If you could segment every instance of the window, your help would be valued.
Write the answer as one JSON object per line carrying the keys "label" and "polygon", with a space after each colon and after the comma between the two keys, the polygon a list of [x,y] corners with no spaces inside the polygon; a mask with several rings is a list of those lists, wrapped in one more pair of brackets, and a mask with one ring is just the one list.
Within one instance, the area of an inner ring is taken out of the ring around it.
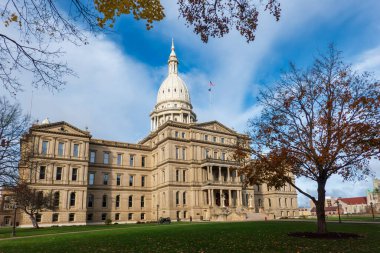
{"label": "window", "polygon": [[271,206],[271,199],[268,199],[268,202],[270,208]]}
{"label": "window", "polygon": [[145,161],[146,157],[142,156],[141,159],[141,167],[145,167]]}
{"label": "window", "polygon": [[175,151],[176,153],[175,154],[175,158],[178,159],[179,159],[179,149],[177,146]]}
{"label": "window", "polygon": [[35,216],[36,220],[36,222],[41,222],[42,218],[42,215],[40,214],[36,214],[36,218]]}
{"label": "window", "polygon": [[53,206],[55,207],[59,207],[60,199],[60,194],[58,191],[54,193],[53,198]]}
{"label": "window", "polygon": [[122,164],[122,154],[117,154],[117,165],[121,166]]}
{"label": "window", "polygon": [[133,197],[131,194],[128,199],[128,207],[132,207],[133,205]]}
{"label": "window", "polygon": [[102,213],[101,218],[102,221],[105,221],[107,218],[107,214],[106,213]]}
{"label": "window", "polygon": [[107,207],[107,195],[103,195],[102,200],[102,207]]}
{"label": "window", "polygon": [[177,191],[176,194],[176,203],[178,206],[179,202],[179,191]]}
{"label": "window", "polygon": [[223,145],[224,143],[224,138],[222,136],[220,140]]}
{"label": "window", "polygon": [[129,161],[130,166],[134,166],[134,155],[130,155],[130,163]]}
{"label": "window", "polygon": [[64,154],[64,143],[63,142],[59,142],[58,145],[58,156],[63,156]]}
{"label": "window", "polygon": [[182,138],[185,138],[185,132],[182,132]]}
{"label": "window", "polygon": [[90,213],[88,214],[87,215],[87,221],[92,221],[93,219],[93,215],[94,214]]}
{"label": "window", "polygon": [[179,134],[176,130],[175,134],[175,138],[178,138],[179,136]]}
{"label": "window", "polygon": [[183,170],[183,182],[186,182],[186,170]]}
{"label": "window", "polygon": [[56,172],[56,180],[61,180],[62,178],[62,167],[57,167]]}
{"label": "window", "polygon": [[89,175],[89,185],[94,185],[95,177],[95,173],[94,172],[90,172]]}
{"label": "window", "polygon": [[132,220],[133,218],[133,214],[132,213],[128,213],[128,220]]}
{"label": "window", "polygon": [[216,142],[217,141],[217,137],[214,136],[213,138],[213,142]]}
{"label": "window", "polygon": [[204,140],[207,141],[208,141],[208,135],[204,135]]}
{"label": "window", "polygon": [[115,201],[115,206],[116,208],[120,207],[120,195],[117,195]]}
{"label": "window", "polygon": [[145,187],[145,180],[146,176],[142,176],[141,179],[141,186],[144,187]]}
{"label": "window", "polygon": [[116,181],[116,185],[119,186],[121,185],[121,175],[119,174],[117,174]]}
{"label": "window", "polygon": [[79,144],[74,144],[73,149],[73,157],[79,157]]}
{"label": "window", "polygon": [[95,163],[96,161],[96,152],[94,151],[90,151],[90,163]]}
{"label": "window", "polygon": [[103,155],[103,163],[105,164],[109,164],[109,153],[108,152],[104,152]]}
{"label": "window", "polygon": [[141,213],[141,220],[145,220],[145,213]]}
{"label": "window", "polygon": [[130,175],[129,180],[129,186],[133,186],[134,176],[132,175]]}
{"label": "window", "polygon": [[70,195],[70,206],[75,206],[76,196],[75,192],[72,192]]}
{"label": "window", "polygon": [[258,206],[261,207],[261,199],[258,199]]}
{"label": "window", "polygon": [[285,207],[287,207],[287,199],[286,197],[284,203],[285,201]]}
{"label": "window", "polygon": [[221,155],[221,160],[225,160],[225,155],[227,154],[223,153]]}
{"label": "window", "polygon": [[182,150],[182,159],[185,160],[186,158],[186,150],[184,147]]}
{"label": "window", "polygon": [[214,159],[217,159],[218,155],[218,153],[216,152],[214,152]]}
{"label": "window", "polygon": [[281,198],[279,198],[279,205],[281,208]]}
{"label": "window", "polygon": [[94,195],[93,194],[89,194],[88,197],[88,202],[87,206],[90,208],[94,206]]}
{"label": "window", "polygon": [[178,183],[179,179],[179,170],[176,170],[176,180]]}
{"label": "window", "polygon": [[183,192],[183,203],[185,206],[186,202],[186,192]]}
{"label": "window", "polygon": [[72,168],[72,181],[77,181],[77,179],[78,169],[76,168]]}
{"label": "window", "polygon": [[75,214],[73,213],[69,213],[69,222],[73,222],[75,219]]}
{"label": "window", "polygon": [[120,218],[120,213],[115,213],[115,220],[119,220]]}
{"label": "window", "polygon": [[52,222],[58,222],[59,216],[59,214],[57,213],[53,213],[52,218]]}
{"label": "window", "polygon": [[45,179],[46,171],[46,166],[40,166],[40,170],[39,179],[41,180]]}
{"label": "window", "polygon": [[209,158],[209,150],[205,149],[205,158]]}
{"label": "window", "polygon": [[103,185],[108,185],[109,176],[106,172],[104,175],[103,173]]}
{"label": "window", "polygon": [[145,197],[143,196],[141,196],[141,202],[140,200],[141,207],[144,207],[145,205]]}
{"label": "window", "polygon": [[46,155],[48,152],[48,143],[50,142],[46,141],[43,141],[42,144],[42,152],[40,152],[44,155]]}

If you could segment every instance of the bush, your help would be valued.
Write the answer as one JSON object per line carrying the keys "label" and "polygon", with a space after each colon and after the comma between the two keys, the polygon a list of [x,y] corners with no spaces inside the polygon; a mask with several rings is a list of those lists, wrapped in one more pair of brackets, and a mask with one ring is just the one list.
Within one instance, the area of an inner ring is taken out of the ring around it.
{"label": "bush", "polygon": [[112,224],[112,220],[110,219],[106,219],[105,221],[105,225],[111,225]]}

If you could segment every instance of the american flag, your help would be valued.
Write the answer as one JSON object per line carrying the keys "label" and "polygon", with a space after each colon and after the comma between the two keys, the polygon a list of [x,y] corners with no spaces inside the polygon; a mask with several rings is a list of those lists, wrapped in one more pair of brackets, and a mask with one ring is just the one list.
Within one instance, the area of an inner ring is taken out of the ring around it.
{"label": "american flag", "polygon": [[209,84],[209,88],[208,91],[211,92],[212,88],[210,88],[215,86],[215,84],[213,84],[210,80]]}

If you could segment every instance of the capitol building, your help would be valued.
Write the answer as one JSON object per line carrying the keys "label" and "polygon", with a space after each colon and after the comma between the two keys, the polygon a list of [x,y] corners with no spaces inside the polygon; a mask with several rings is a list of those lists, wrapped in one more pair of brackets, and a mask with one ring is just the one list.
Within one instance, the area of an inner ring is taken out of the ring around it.
{"label": "capitol building", "polygon": [[[216,221],[273,219],[298,216],[297,194],[295,189],[289,185],[276,190],[265,185],[243,186],[241,179],[234,167],[235,163],[232,158],[237,142],[241,141],[249,146],[249,136],[237,132],[217,121],[199,122],[191,104],[191,97],[186,84],[180,77],[178,67],[179,63],[173,45],[168,62],[168,75],[159,88],[157,95],[157,101],[150,115],[151,132],[139,143],[129,143],[94,138],[89,131],[78,128],[66,122],[50,122],[46,120],[32,126],[22,140],[22,149],[29,152],[29,162],[20,165],[20,176],[38,191],[51,194],[54,208],[39,213],[36,218],[41,226],[102,223],[109,219],[116,223],[141,222],[155,221],[160,217],[169,217],[173,220],[195,221],[206,220]],[[22,227],[32,225],[28,215],[20,213],[19,222]]]}

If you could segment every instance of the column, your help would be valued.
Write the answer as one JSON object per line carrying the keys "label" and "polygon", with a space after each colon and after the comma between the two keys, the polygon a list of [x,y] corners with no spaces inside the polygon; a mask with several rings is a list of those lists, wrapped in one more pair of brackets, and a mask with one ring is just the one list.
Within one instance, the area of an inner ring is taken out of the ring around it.
{"label": "column", "polygon": [[241,206],[240,203],[241,196],[240,195],[240,191],[239,190],[235,191],[237,192],[237,206],[241,207],[239,206]]}
{"label": "column", "polygon": [[214,194],[213,189],[210,190],[211,194],[211,206],[214,206]]}
{"label": "column", "polygon": [[230,168],[228,166],[227,169],[227,181],[230,182],[231,180],[230,172]]}
{"label": "column", "polygon": [[221,189],[219,190],[220,196],[220,207],[224,207],[224,203],[223,190]]}
{"label": "column", "polygon": [[222,181],[221,168],[219,165],[219,181],[221,182]]}
{"label": "column", "polygon": [[207,203],[210,207],[211,205],[211,190],[209,190],[211,189],[207,190],[208,198],[208,202]]}
{"label": "column", "polygon": [[228,194],[229,200],[228,202],[230,207],[232,206],[232,201],[231,190],[228,190]]}

